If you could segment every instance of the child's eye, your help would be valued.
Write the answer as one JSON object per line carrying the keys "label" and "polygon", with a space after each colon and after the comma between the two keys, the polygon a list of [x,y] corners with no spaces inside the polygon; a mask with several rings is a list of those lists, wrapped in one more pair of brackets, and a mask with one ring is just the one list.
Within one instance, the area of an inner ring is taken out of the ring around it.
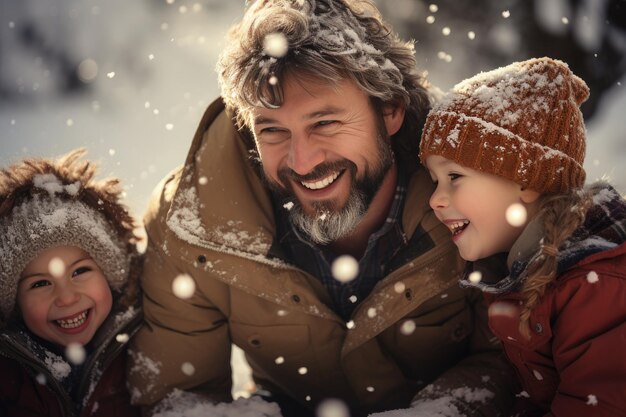
{"label": "child's eye", "polygon": [[72,277],[75,277],[84,273],[91,271],[91,268],[86,266],[81,266],[74,270],[72,274]]}
{"label": "child's eye", "polygon": [[457,173],[449,173],[448,175],[451,181],[453,181],[457,179],[462,177],[462,175]]}
{"label": "child's eye", "polygon": [[39,280],[34,282],[33,282],[30,287],[31,289],[38,288],[46,286],[51,285],[49,281],[47,280]]}

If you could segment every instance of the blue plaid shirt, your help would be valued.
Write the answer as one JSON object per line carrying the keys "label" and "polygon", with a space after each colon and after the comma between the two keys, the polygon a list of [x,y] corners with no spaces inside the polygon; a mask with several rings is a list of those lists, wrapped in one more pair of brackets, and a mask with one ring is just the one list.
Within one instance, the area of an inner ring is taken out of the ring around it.
{"label": "blue plaid shirt", "polygon": [[401,173],[398,180],[393,201],[388,216],[380,229],[369,237],[365,252],[358,262],[359,272],[356,278],[346,283],[342,283],[334,278],[331,271],[331,266],[334,260],[342,254],[336,254],[309,241],[297,231],[288,219],[284,212],[277,213],[278,232],[277,236],[281,247],[285,253],[288,261],[320,280],[329,293],[332,303],[331,307],[339,316],[348,321],[357,305],[368,296],[375,285],[386,276],[389,264],[396,253],[407,244],[407,239],[402,228],[401,219],[406,191],[406,180]]}

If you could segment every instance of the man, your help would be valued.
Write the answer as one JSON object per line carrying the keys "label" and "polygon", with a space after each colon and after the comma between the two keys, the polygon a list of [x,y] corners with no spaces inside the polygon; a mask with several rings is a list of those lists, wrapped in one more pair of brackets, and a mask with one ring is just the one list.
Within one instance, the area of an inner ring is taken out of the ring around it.
{"label": "man", "polygon": [[[462,268],[448,229],[437,222],[427,203],[434,184],[418,160],[418,137],[429,107],[428,94],[417,71],[412,44],[402,42],[383,21],[370,0],[258,0],[250,5],[241,23],[233,27],[217,67],[223,96],[211,105],[202,119],[184,166],[163,180],[145,218],[149,244],[143,280],[146,327],[134,338],[134,364],[129,375],[136,403],[151,406],[175,387],[208,395],[213,401],[230,401],[231,382],[230,355],[232,342],[244,350],[260,393],[280,404],[284,416],[306,416],[326,398],[340,398],[355,416],[414,405],[428,408],[429,401],[444,401],[464,415],[497,416],[511,401],[511,377],[486,326],[486,313],[480,294],[459,289],[457,282]],[[181,274],[196,283],[194,294],[178,298],[172,288]],[[356,278],[332,273],[342,266],[343,254],[358,260]]]}

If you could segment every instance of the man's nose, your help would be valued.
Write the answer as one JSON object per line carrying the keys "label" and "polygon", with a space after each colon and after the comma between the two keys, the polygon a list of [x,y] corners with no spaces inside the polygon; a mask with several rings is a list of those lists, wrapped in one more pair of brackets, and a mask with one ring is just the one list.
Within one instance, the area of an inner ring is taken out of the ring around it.
{"label": "man's nose", "polygon": [[314,139],[312,139],[306,135],[303,134],[299,135],[292,135],[290,142],[290,146],[287,161],[287,166],[299,175],[305,175],[311,172],[314,168],[325,160],[325,152],[320,143]]}

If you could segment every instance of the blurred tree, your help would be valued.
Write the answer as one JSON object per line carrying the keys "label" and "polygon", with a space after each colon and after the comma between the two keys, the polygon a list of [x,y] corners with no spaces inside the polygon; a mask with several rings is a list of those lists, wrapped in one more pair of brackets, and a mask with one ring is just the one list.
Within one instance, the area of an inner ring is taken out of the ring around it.
{"label": "blurred tree", "polygon": [[416,39],[418,61],[425,61],[422,66],[428,70],[435,85],[455,83],[476,73],[533,57],[549,56],[567,62],[572,70],[587,82],[591,90],[590,99],[581,106],[586,119],[592,117],[603,94],[616,84],[626,71],[626,0],[478,0],[461,2],[457,0],[376,0],[382,11],[403,35]]}

